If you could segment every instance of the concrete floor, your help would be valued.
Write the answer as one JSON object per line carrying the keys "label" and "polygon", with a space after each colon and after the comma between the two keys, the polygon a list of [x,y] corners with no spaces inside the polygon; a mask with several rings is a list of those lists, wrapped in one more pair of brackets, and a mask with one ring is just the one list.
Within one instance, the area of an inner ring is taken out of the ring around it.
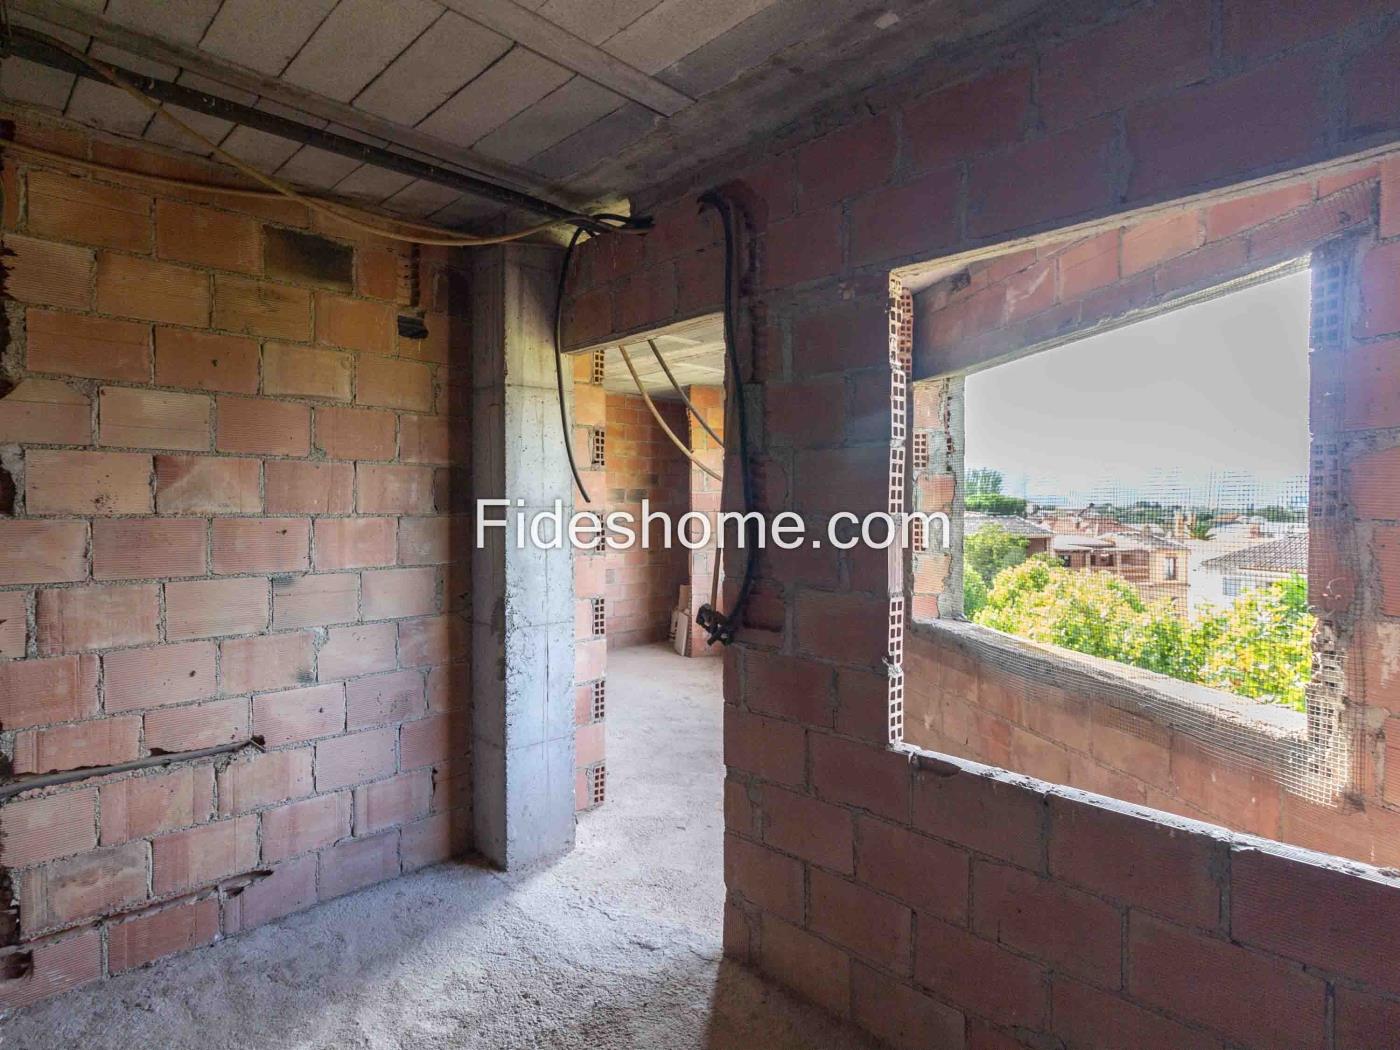
{"label": "concrete floor", "polygon": [[861,1036],[720,957],[722,869],[721,660],[680,658],[664,646],[611,652],[608,679],[608,802],[579,820],[577,849],[552,865],[511,877],[467,864],[444,865],[374,887],[219,943],[20,1012],[0,1022],[0,1048],[118,1050],[146,1047],[245,1050],[294,1047],[381,1050],[536,1047],[789,1050],[871,1048]]}

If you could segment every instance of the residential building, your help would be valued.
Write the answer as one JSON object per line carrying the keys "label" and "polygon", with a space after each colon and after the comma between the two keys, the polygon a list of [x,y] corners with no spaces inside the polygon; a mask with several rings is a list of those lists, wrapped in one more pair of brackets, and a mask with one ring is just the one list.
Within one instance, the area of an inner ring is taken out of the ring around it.
{"label": "residential building", "polygon": [[1230,552],[1207,558],[1200,563],[1200,572],[1207,580],[1218,581],[1219,596],[1228,603],[1250,590],[1296,576],[1307,577],[1309,540],[1307,534],[1295,534],[1252,544]]}

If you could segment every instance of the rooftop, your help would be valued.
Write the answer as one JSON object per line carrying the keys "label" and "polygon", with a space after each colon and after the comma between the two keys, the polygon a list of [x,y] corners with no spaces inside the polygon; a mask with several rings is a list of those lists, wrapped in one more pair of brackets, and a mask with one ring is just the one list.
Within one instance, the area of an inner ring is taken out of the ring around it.
{"label": "rooftop", "polygon": [[990,525],[996,525],[1013,535],[1025,537],[1047,537],[1053,534],[1050,529],[1026,518],[1013,515],[993,515],[975,512],[966,512],[964,516],[964,530],[966,535],[971,535]]}
{"label": "rooftop", "polygon": [[1278,574],[1305,573],[1308,565],[1308,536],[1289,536],[1258,544],[1205,560],[1200,567],[1218,572],[1237,571],[1252,571]]}

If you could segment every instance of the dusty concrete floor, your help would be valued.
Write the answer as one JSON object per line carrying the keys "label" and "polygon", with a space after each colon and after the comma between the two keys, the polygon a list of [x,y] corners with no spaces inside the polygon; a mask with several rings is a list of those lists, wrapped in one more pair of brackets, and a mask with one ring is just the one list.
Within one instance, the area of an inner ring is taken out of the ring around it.
{"label": "dusty concrete floor", "polygon": [[577,850],[553,865],[515,877],[464,864],[444,865],[363,891],[217,944],[17,1013],[0,1023],[0,1046],[6,1050],[176,1048],[323,1048],[379,1050],[539,1047],[776,1050],[870,1048],[861,1036],[721,958],[721,696],[719,659],[685,660],[661,646],[610,653],[608,684],[608,802],[579,820]]}

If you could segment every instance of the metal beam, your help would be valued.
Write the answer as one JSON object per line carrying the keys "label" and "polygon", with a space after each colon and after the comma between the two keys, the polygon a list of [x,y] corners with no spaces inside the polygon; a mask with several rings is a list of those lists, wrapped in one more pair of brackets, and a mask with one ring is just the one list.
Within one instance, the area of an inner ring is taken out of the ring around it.
{"label": "metal beam", "polygon": [[8,0],[11,7],[53,25],[77,32],[136,55],[179,67],[208,79],[412,151],[437,164],[451,164],[476,175],[564,205],[577,207],[583,204],[556,185],[515,166],[487,158],[439,138],[396,123],[273,78],[245,69],[206,53],[130,29],[93,13],[79,10],[57,0]]}
{"label": "metal beam", "polygon": [[663,116],[670,116],[692,104],[693,99],[571,33],[545,18],[509,0],[440,0],[449,8],[479,24],[513,40],[525,48]]}
{"label": "metal beam", "polygon": [[[451,188],[460,193],[489,199],[508,207],[521,208],[553,218],[578,219],[578,213],[517,190],[317,128],[194,89],[112,66],[117,74],[150,98],[216,117],[365,163]],[[98,72],[72,55],[44,41],[41,35],[21,27],[13,27],[8,51],[25,59],[102,83],[108,82]]]}

